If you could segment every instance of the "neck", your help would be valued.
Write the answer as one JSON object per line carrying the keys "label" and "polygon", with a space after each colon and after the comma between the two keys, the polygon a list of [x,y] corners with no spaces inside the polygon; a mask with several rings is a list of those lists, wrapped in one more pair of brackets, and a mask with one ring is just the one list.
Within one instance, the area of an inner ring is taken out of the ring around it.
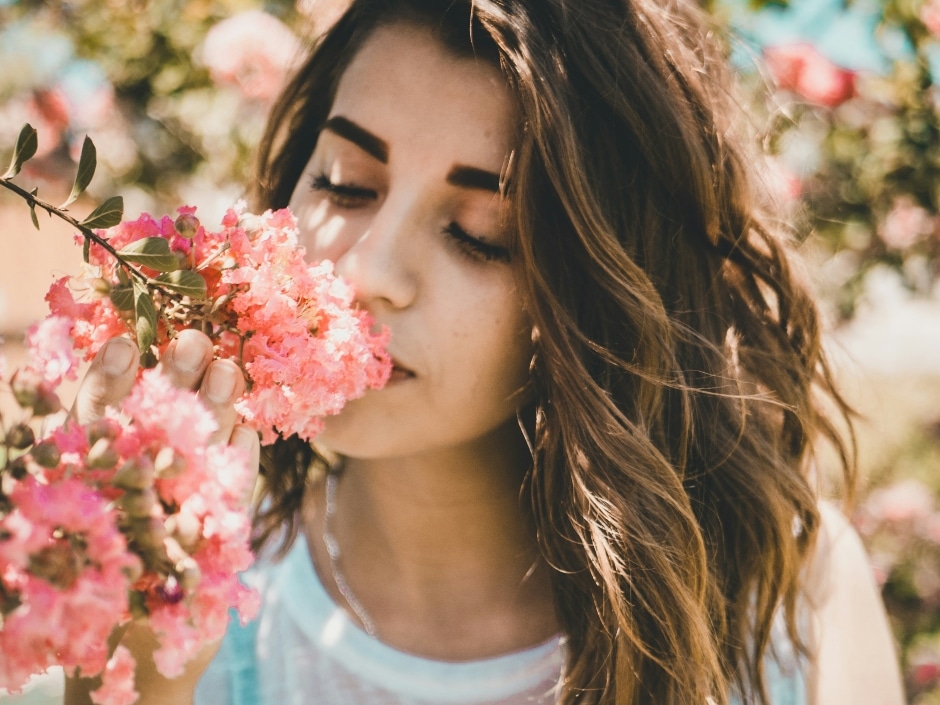
{"label": "neck", "polygon": [[[337,487],[331,531],[342,551],[342,569],[350,589],[369,615],[381,640],[409,651],[433,657],[456,659],[484,657],[519,649],[544,641],[556,631],[548,573],[539,559],[533,523],[519,496],[524,471],[531,459],[517,432],[507,426],[472,447],[454,448],[413,457],[389,459],[346,459]],[[330,575],[320,575],[339,603],[344,603]],[[322,510],[317,524],[322,532]],[[318,557],[318,566],[330,565]]]}

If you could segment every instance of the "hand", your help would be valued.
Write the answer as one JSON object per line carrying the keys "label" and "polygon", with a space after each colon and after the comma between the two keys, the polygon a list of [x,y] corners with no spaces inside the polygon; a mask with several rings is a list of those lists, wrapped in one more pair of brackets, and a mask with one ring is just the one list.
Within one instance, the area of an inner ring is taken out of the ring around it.
{"label": "hand", "polygon": [[[245,380],[239,367],[230,360],[213,360],[212,344],[207,336],[195,330],[188,329],[180,332],[168,348],[158,368],[178,387],[197,390],[201,400],[214,414],[218,427],[210,442],[229,443],[243,448],[249,453],[253,467],[257,468],[260,450],[258,436],[251,428],[241,423],[232,403],[245,391]],[[108,407],[118,406],[131,390],[137,374],[139,354],[133,342],[124,338],[113,338],[107,342],[97,354],[81,384],[70,415],[80,423],[85,424],[100,418]],[[195,684],[217,650],[218,644],[210,644],[190,663],[181,677],[169,682],[156,671],[150,654],[158,646],[145,621],[137,620],[122,633],[121,642],[131,650],[137,660],[136,687],[141,694],[139,705],[191,702]],[[91,704],[89,692],[99,686],[97,679],[67,679],[65,705]]]}
{"label": "hand", "polygon": [[[238,366],[230,360],[212,360],[212,344],[208,337],[196,330],[185,329],[171,342],[158,368],[179,387],[197,390],[202,403],[213,412],[219,426],[211,442],[227,442],[249,451],[253,466],[257,466],[260,451],[257,434],[247,426],[239,423],[233,403],[245,390],[245,380]],[[128,395],[136,377],[139,354],[133,342],[125,338],[113,338],[107,342],[97,354],[80,386],[71,414],[79,423],[85,424],[101,417],[109,406],[117,406]]]}

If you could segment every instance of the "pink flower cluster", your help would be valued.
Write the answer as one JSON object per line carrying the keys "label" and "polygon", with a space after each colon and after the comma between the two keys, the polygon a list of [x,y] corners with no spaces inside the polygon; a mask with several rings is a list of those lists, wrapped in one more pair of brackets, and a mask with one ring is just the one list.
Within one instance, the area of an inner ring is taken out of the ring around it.
{"label": "pink flower cluster", "polygon": [[[169,678],[177,675],[202,645],[222,637],[228,622],[228,609],[233,605],[245,621],[257,610],[257,596],[240,583],[236,573],[250,566],[248,498],[256,474],[245,452],[231,446],[207,445],[216,421],[193,392],[176,388],[158,370],[144,372],[119,411],[87,425],[67,423],[36,443],[20,424],[4,433],[7,456],[0,465],[0,687],[16,691],[32,675],[55,665],[88,676],[102,674],[103,685],[91,695],[100,705],[128,705],[136,700],[133,658],[126,649],[108,650],[108,638],[132,618],[146,618],[160,645],[153,657],[158,670]],[[49,343],[62,344],[63,319],[53,317],[33,330],[27,340],[31,367],[50,370],[48,379],[72,375],[75,359],[50,354]]]}
{"label": "pink flower cluster", "polygon": [[234,15],[214,25],[207,35],[201,54],[215,84],[236,86],[245,98],[263,103],[270,103],[278,94],[289,72],[301,54],[302,45],[290,28],[272,15],[259,10],[251,10]]}
{"label": "pink flower cluster", "polygon": [[855,94],[855,73],[836,65],[826,58],[813,45],[806,43],[793,44],[767,47],[764,51],[764,58],[768,68],[779,88],[791,91],[814,103],[831,108],[840,105]]}
{"label": "pink flower cluster", "polygon": [[128,615],[127,596],[133,574],[141,572],[139,560],[128,551],[125,539],[116,526],[117,514],[110,502],[80,477],[67,477],[53,484],[44,484],[41,477],[27,476],[8,495],[15,509],[0,520],[0,593],[19,605],[4,615],[0,627],[0,686],[17,689],[33,674],[60,664],[70,672],[79,667],[84,674],[99,674],[108,662],[107,643],[114,626]]}
{"label": "pink flower cluster", "polygon": [[[277,433],[311,439],[322,428],[322,417],[339,411],[346,401],[385,384],[392,367],[386,349],[388,331],[372,332],[369,315],[355,307],[352,288],[333,274],[332,263],[307,264],[300,246],[295,218],[287,209],[255,216],[233,208],[225,215],[220,231],[210,232],[199,223],[193,208],[180,208],[178,219],[144,217],[120,224],[106,232],[109,243],[118,250],[147,236],[165,238],[184,266],[198,272],[206,282],[206,301],[187,302],[185,311],[173,302],[156,297],[159,316],[156,349],[163,351],[177,328],[191,326],[206,330],[216,341],[218,355],[235,359],[247,373],[250,388],[236,404],[241,415],[261,432],[264,443],[273,442]],[[71,288],[80,288],[88,292],[105,291],[119,284],[114,258],[98,245],[90,247],[90,266],[79,280],[60,279],[46,295],[53,313],[73,320],[71,334],[89,359],[109,337],[127,330],[128,315],[120,313],[106,294],[91,294],[77,301]]]}

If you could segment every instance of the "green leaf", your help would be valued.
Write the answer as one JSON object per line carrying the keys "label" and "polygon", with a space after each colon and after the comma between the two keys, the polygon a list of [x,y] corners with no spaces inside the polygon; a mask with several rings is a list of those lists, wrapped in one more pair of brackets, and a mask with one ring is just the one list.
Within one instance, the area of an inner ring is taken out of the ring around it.
{"label": "green leaf", "polygon": [[148,350],[155,340],[157,319],[154,304],[150,293],[144,285],[135,280],[133,286],[135,305],[136,330],[138,347],[142,351]]}
{"label": "green leaf", "polygon": [[177,270],[179,266],[179,260],[171,251],[167,240],[161,237],[149,237],[132,242],[119,251],[119,255],[126,260],[162,272],[169,272]]}
{"label": "green leaf", "polygon": [[36,212],[35,205],[32,203],[29,204],[31,218],[33,225],[38,231],[40,228]]}
{"label": "green leaf", "polygon": [[89,263],[91,239],[85,235],[83,245],[83,259],[86,264]]}
{"label": "green leaf", "polygon": [[84,192],[94,175],[96,168],[96,149],[90,138],[86,136],[83,143],[81,154],[79,161],[77,174],[71,191],[67,200],[58,208],[63,209],[76,200],[80,194]]}
{"label": "green leaf", "polygon": [[108,228],[116,225],[120,223],[123,216],[123,198],[119,196],[115,196],[108,199],[94,210],[80,225],[89,229]]}
{"label": "green leaf", "polygon": [[206,298],[207,288],[205,280],[201,275],[196,272],[189,270],[179,270],[161,274],[155,280],[167,289],[191,298],[197,300],[201,300]]}
{"label": "green leaf", "polygon": [[126,285],[130,285],[131,281],[127,272],[124,266],[119,266],[117,269],[117,273],[120,283]]}
{"label": "green leaf", "polygon": [[2,179],[10,179],[18,174],[23,164],[33,156],[36,152],[38,145],[37,130],[27,123],[22,128],[17,138],[10,164]]}
{"label": "green leaf", "polygon": [[118,285],[111,288],[109,296],[115,308],[121,311],[134,311],[136,306],[134,297],[135,295],[134,288],[129,285]]}

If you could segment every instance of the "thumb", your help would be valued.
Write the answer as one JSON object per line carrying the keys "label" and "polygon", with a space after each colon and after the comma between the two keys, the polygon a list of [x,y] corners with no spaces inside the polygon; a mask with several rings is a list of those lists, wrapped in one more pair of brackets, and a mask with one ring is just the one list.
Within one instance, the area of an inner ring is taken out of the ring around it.
{"label": "thumb", "polygon": [[107,407],[119,404],[129,392],[135,380],[139,355],[136,345],[128,338],[116,337],[106,342],[96,355],[79,388],[70,416],[82,424],[88,423],[103,416]]}

